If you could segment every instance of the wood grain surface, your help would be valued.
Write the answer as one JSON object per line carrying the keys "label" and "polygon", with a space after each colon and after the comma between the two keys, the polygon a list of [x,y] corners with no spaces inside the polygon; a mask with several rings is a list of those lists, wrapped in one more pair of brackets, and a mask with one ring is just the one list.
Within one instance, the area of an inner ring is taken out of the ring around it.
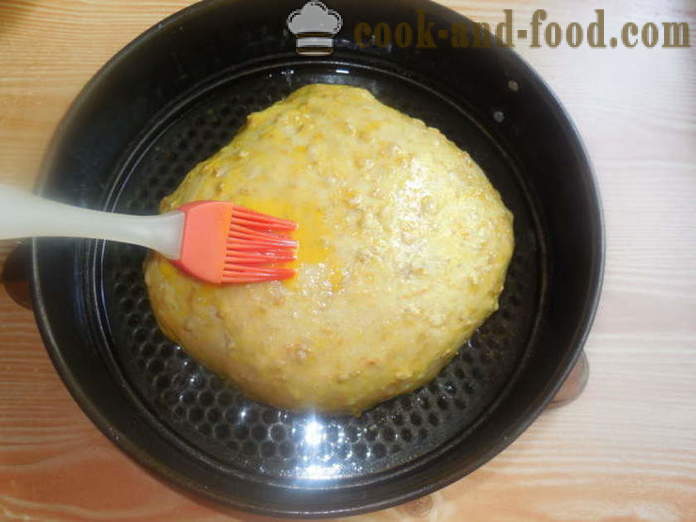
{"label": "wood grain surface", "polygon": [[[604,2],[608,30],[626,22],[682,21],[691,23],[692,49],[651,49],[529,48],[526,44],[517,49],[550,84],[577,122],[595,165],[604,203],[608,240],[605,286],[599,313],[587,346],[592,371],[588,387],[580,399],[566,407],[545,413],[524,435],[487,466],[447,488],[411,505],[351,519],[357,522],[411,520],[456,521],[581,520],[696,520],[696,33],[696,3],[692,0],[612,0]],[[263,520],[240,513],[231,516],[197,504],[149,476],[112,445],[86,418],[67,392],[46,355],[31,313],[16,306],[0,289],[0,520],[70,520],[166,521]],[[53,129],[80,88],[108,58],[149,26],[191,2],[180,0],[0,0],[0,182],[30,187]],[[514,9],[515,25],[525,27],[535,9],[546,8],[550,21],[588,23],[596,6],[580,1],[557,3],[549,0],[497,2],[449,0],[446,4],[477,20],[497,24],[505,7]],[[0,242],[0,264],[12,247],[10,242]]]}

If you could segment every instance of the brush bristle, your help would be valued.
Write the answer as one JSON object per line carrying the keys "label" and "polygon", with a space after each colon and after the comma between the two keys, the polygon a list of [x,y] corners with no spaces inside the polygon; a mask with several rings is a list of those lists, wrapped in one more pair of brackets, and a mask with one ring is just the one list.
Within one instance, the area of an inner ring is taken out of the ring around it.
{"label": "brush bristle", "polygon": [[232,224],[243,226],[251,230],[289,232],[297,229],[297,225],[294,221],[274,217],[266,214],[260,213],[240,206],[234,205],[232,215]]}

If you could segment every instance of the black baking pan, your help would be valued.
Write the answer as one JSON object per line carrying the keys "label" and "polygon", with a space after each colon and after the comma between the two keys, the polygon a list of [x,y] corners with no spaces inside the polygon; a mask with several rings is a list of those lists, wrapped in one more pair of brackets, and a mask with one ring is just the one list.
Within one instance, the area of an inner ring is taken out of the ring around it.
{"label": "black baking pan", "polygon": [[[603,265],[603,232],[598,195],[586,153],[568,116],[544,83],[512,50],[503,47],[455,48],[439,29],[474,27],[457,13],[427,1],[332,0],[327,8],[314,1],[310,8],[323,10],[324,21],[294,19],[303,2],[284,0],[209,0],[184,9],[144,33],[105,65],[82,91],[56,133],[37,192],[47,197],[95,209],[142,214],[156,213],[159,200],[175,188],[189,169],[232,139],[250,112],[263,109],[301,86],[317,82],[350,84],[367,88],[382,101],[437,128],[464,149],[481,165],[514,214],[516,247],[499,308],[433,382],[419,390],[383,403],[358,417],[292,413],[252,401],[200,365],[160,333],[150,308],[142,276],[143,249],[93,240],[44,239],[31,241],[29,271],[34,311],[48,351],[71,393],[96,425],[131,457],[180,488],[217,505],[277,516],[324,517],[348,515],[389,507],[434,491],[475,470],[512,442],[550,402],[579,358],[597,304]],[[385,30],[409,23],[414,35],[410,46],[403,28],[400,41],[386,42]]]}

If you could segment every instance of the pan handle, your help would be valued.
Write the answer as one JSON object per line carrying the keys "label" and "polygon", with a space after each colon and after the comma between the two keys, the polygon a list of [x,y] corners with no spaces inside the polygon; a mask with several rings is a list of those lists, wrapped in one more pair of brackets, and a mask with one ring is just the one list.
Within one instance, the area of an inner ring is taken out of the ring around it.
{"label": "pan handle", "polygon": [[23,307],[31,310],[33,308],[29,283],[29,277],[30,247],[28,242],[20,242],[5,260],[0,277],[0,282],[5,289],[8,295],[18,304]]}
{"label": "pan handle", "polygon": [[548,406],[549,409],[561,407],[577,399],[582,393],[586,387],[589,376],[589,362],[585,351],[583,349],[574,367],[571,371],[566,380]]}

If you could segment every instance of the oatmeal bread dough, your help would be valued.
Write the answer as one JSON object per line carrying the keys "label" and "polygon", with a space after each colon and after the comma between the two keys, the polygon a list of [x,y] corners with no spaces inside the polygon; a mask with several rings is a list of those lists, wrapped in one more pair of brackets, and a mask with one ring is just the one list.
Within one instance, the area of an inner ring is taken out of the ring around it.
{"label": "oatmeal bread dough", "polygon": [[513,249],[512,216],[478,165],[440,132],[379,102],[366,90],[345,86],[310,84],[264,111],[250,115],[246,125],[228,146],[193,169],[174,193],[162,200],[162,213],[194,200],[226,200],[299,223],[295,236],[300,242],[297,276],[289,281],[245,285],[215,286],[193,280],[156,254],[147,258],[145,270],[150,300],[162,330],[208,367],[233,381],[255,399],[283,408],[357,413],[391,397],[418,388],[433,378],[481,323],[495,311]]}

